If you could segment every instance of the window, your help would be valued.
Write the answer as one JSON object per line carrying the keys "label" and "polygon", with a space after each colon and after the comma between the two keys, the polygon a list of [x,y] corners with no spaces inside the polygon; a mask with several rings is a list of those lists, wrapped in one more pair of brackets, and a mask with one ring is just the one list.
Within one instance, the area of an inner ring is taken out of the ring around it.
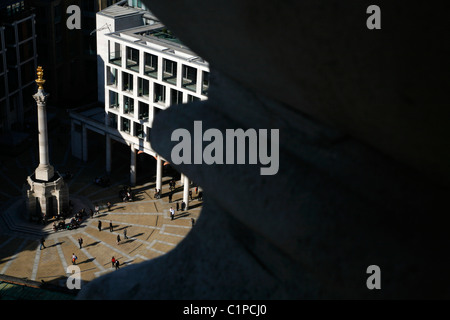
{"label": "window", "polygon": [[177,63],[173,61],[167,59],[163,59],[163,80],[165,81],[176,85],[177,69]]}
{"label": "window", "polygon": [[124,96],[124,109],[123,113],[126,114],[134,114],[134,99],[126,96]]}
{"label": "window", "polygon": [[121,131],[128,133],[130,133],[130,120],[125,118],[120,118],[122,119],[121,124]]}
{"label": "window", "polygon": [[139,102],[138,113],[138,119],[141,120],[148,120],[149,118],[149,105],[145,103],[141,102]]}
{"label": "window", "polygon": [[179,91],[174,89],[171,89],[171,105],[180,104],[182,103],[182,99],[183,95],[182,92]]}
{"label": "window", "polygon": [[108,126],[111,128],[117,129],[117,115],[113,113],[108,113]]}
{"label": "window", "polygon": [[158,64],[158,60],[157,56],[148,53],[144,53],[144,74],[151,77],[157,78]]}
{"label": "window", "polygon": [[139,138],[142,139],[144,139],[144,129],[143,125],[138,123],[134,123],[134,135]]}
{"label": "window", "polygon": [[205,71],[202,71],[202,79],[203,77],[202,84],[202,93],[203,95],[207,95],[208,94],[209,84],[209,72]]}
{"label": "window", "polygon": [[113,43],[109,42],[109,62],[119,66],[121,66],[121,48],[119,43]]}
{"label": "window", "polygon": [[128,47],[126,47],[126,68],[134,71],[139,72],[139,51],[136,49]]}
{"label": "window", "polygon": [[107,85],[108,85],[112,86],[117,87],[117,69],[109,67],[107,67]]}
{"label": "window", "polygon": [[27,84],[35,79],[36,73],[34,66],[34,61],[32,60],[26,63],[21,66],[21,78],[22,84]]}
{"label": "window", "polygon": [[148,98],[149,96],[149,81],[141,78],[138,78],[138,96],[142,96]]}
{"label": "window", "polygon": [[186,88],[193,91],[196,91],[197,77],[197,69],[187,66],[183,65],[183,70],[182,87]]}
{"label": "window", "polygon": [[188,93],[188,102],[191,102],[200,101],[200,98],[196,97],[192,95],[189,95]]}
{"label": "window", "polygon": [[33,36],[32,27],[33,20],[32,19],[28,19],[17,25],[19,32],[18,31],[19,41],[23,41],[32,37]]}
{"label": "window", "polygon": [[146,139],[149,143],[150,142],[151,128],[149,127],[147,127],[147,132]]}
{"label": "window", "polygon": [[24,61],[29,59],[33,57],[34,56],[33,43],[32,41],[28,41],[23,43],[19,46],[20,62],[24,62]]}
{"label": "window", "polygon": [[109,95],[110,103],[109,102],[110,108],[118,108],[119,106],[118,95],[119,94],[113,91],[109,91]]}
{"label": "window", "polygon": [[165,86],[155,83],[154,86],[154,102],[162,104],[165,104]]}
{"label": "window", "polygon": [[126,72],[122,72],[122,90],[125,91],[132,92],[133,90],[133,75]]}

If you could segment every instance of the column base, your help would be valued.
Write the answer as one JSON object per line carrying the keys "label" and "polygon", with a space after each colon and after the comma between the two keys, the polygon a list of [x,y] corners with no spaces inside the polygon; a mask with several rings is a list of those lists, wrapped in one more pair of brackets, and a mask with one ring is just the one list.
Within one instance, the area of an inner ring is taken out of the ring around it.
{"label": "column base", "polygon": [[43,165],[41,164],[36,168],[35,173],[35,179],[43,181],[49,181],[53,178],[54,174],[54,170],[53,166],[49,165]]}

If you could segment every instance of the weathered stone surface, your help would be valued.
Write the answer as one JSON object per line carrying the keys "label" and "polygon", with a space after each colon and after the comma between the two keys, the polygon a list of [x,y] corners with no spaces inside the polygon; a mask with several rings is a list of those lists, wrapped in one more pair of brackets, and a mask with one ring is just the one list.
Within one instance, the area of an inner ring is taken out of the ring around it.
{"label": "weathered stone surface", "polygon": [[[431,42],[437,37],[428,27],[418,27],[408,21],[415,16],[401,11],[401,3],[382,6],[383,26],[389,32],[367,33],[364,1],[357,5],[333,1],[328,5],[299,2],[270,2],[230,1],[226,3],[175,0],[168,3],[147,1],[152,11],[190,47],[210,62],[212,71],[209,101],[172,107],[155,118],[151,145],[167,160],[175,143],[170,140],[172,130],[185,127],[192,132],[194,120],[203,120],[203,128],[276,128],[280,130],[280,170],[276,176],[261,176],[256,165],[179,165],[178,169],[203,187],[205,201],[201,217],[192,232],[170,253],[152,261],[129,267],[96,280],[80,292],[81,299],[208,299],[389,298],[450,297],[447,253],[450,247],[447,233],[448,217],[441,209],[448,194],[449,156],[447,147],[449,110],[442,108],[443,85],[449,83],[439,68],[432,77],[425,65],[436,67],[443,54],[432,45],[424,55],[416,49],[428,35]],[[367,290],[368,265],[381,266],[382,290]]]}

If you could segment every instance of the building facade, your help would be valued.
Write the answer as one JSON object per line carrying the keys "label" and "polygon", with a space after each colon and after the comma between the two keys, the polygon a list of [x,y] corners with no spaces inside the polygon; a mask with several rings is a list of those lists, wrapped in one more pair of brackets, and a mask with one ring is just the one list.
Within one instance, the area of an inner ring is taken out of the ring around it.
{"label": "building facade", "polygon": [[[55,106],[70,108],[95,101],[97,96],[96,85],[97,81],[96,64],[96,32],[92,32],[96,29],[96,13],[101,10],[119,1],[117,0],[26,0],[35,8],[36,16],[36,30],[38,38],[37,49],[40,59],[39,63],[46,67],[46,72],[48,79],[47,83],[48,91],[52,93],[49,103]],[[67,12],[68,6],[75,5],[80,8],[80,29],[69,29],[66,24],[73,12]],[[82,96],[72,96],[73,90],[82,91],[86,94]]]}
{"label": "building facade", "polygon": [[156,189],[161,189],[161,168],[163,159],[155,153],[150,142],[152,123],[157,114],[171,105],[187,103],[206,99],[209,85],[209,64],[185,46],[154,16],[147,10],[131,6],[127,3],[113,5],[97,13],[97,59],[98,87],[100,107],[71,111],[72,127],[72,155],[84,160],[88,161],[88,144],[87,131],[90,130],[106,136],[106,173],[111,172],[111,138],[131,147],[130,164],[130,182],[133,186],[136,181],[136,152],[143,152],[157,159]]}
{"label": "building facade", "polygon": [[0,133],[6,133],[12,130],[23,130],[25,118],[29,116],[33,113],[34,102],[32,95],[35,89],[35,84],[34,80],[37,63],[36,37],[35,26],[35,17],[34,10],[27,5],[25,1],[2,1],[0,5]]}

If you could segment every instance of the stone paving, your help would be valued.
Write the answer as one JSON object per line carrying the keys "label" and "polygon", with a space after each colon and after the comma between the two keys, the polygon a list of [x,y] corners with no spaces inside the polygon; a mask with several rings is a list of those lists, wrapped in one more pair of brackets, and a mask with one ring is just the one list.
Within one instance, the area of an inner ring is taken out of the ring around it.
{"label": "stone paving", "polygon": [[[182,201],[183,189],[178,179],[172,203],[168,203],[169,181],[173,176],[163,176],[162,199],[154,199],[155,182],[150,170],[138,166],[138,184],[132,188],[136,196],[134,202],[121,202],[118,196],[118,191],[129,182],[129,153],[125,155],[119,152],[113,160],[113,169],[110,187],[100,187],[94,183],[94,177],[102,175],[104,171],[104,147],[101,142],[90,147],[89,161],[84,163],[70,155],[70,138],[66,129],[68,125],[63,122],[50,130],[50,163],[62,173],[68,170],[74,175],[68,182],[71,199],[74,204],[74,213],[84,207],[88,213],[97,203],[101,207],[100,214],[85,218],[79,228],[72,230],[53,231],[50,224],[46,226],[33,226],[34,230],[39,227],[45,237],[45,248],[40,250],[39,233],[25,231],[33,229],[20,216],[24,207],[20,199],[23,184],[27,176],[37,165],[37,150],[32,143],[23,153],[13,156],[6,154],[1,154],[0,184],[0,274],[31,280],[45,282],[64,286],[67,280],[66,267],[72,264],[71,258],[73,253],[78,257],[77,264],[80,268],[82,281],[88,281],[115,270],[111,265],[112,256],[119,260],[121,268],[163,255],[173,249],[192,229],[191,218],[198,219],[202,202],[196,199],[195,188],[192,188],[194,200],[190,204],[190,209],[186,211],[177,211],[174,220],[170,219],[169,210],[170,206],[176,207],[175,201]],[[105,207],[108,200],[113,204],[110,211]],[[78,243],[80,237],[84,240],[81,250]],[[98,231],[98,221],[102,221],[102,230]],[[13,227],[21,223],[25,225],[22,229]],[[127,230],[128,239],[124,239],[124,230]],[[122,240],[117,244],[117,234]],[[108,230],[111,222],[114,230]]]}

